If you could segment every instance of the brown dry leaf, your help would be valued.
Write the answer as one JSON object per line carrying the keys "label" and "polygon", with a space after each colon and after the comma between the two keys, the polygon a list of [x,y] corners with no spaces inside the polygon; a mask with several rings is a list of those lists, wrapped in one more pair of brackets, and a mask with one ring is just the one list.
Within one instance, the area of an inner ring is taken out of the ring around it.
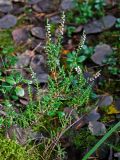
{"label": "brown dry leaf", "polygon": [[50,75],[54,80],[57,79],[58,75],[57,72],[51,72]]}
{"label": "brown dry leaf", "polygon": [[62,53],[62,55],[66,55],[71,51],[67,50],[63,50]]}
{"label": "brown dry leaf", "polygon": [[22,98],[18,101],[20,101],[20,103],[26,106],[29,102],[27,99],[22,99]]}

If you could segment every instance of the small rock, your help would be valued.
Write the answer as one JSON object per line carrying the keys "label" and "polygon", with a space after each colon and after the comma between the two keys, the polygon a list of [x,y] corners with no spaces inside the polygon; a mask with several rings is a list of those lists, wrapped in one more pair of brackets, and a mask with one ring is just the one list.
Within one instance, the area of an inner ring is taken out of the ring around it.
{"label": "small rock", "polygon": [[32,59],[30,65],[35,73],[36,73],[36,77],[39,83],[47,83],[48,79],[48,75],[49,76],[46,72],[45,60],[43,56],[41,55],[35,55]]}
{"label": "small rock", "polygon": [[17,21],[17,18],[14,16],[9,14],[7,15],[6,15],[0,19],[0,28],[4,29],[8,29],[16,25]]}
{"label": "small rock", "polygon": [[49,13],[57,10],[59,6],[60,0],[41,0],[38,4],[37,2],[37,6],[34,6],[34,9],[37,8],[36,12],[38,10],[39,13],[41,9],[42,12],[46,12]]}
{"label": "small rock", "polygon": [[94,110],[89,113],[85,118],[85,121],[88,122],[92,121],[96,121],[100,118],[100,114],[96,112],[95,108]]}
{"label": "small rock", "polygon": [[50,76],[46,73],[43,73],[39,74],[41,73],[36,73],[36,77],[39,83],[47,83],[48,82],[48,78]]}
{"label": "small rock", "polygon": [[113,97],[110,95],[103,95],[101,96],[100,97],[98,103],[98,107],[103,107],[111,105],[113,102]]}
{"label": "small rock", "polygon": [[116,21],[116,18],[114,16],[108,15],[106,16],[105,16],[99,20],[95,20],[89,23],[84,25],[84,29],[87,35],[88,34],[99,33],[112,27],[112,25],[113,27]]}
{"label": "small rock", "polygon": [[33,58],[31,60],[31,61],[30,65],[35,73],[44,73],[45,71],[45,58],[41,55],[37,55],[33,56]]}
{"label": "small rock", "polygon": [[73,0],[62,0],[60,7],[60,9],[65,10],[69,10],[74,8],[75,7],[74,4]]}
{"label": "small rock", "polygon": [[35,38],[45,39],[45,30],[41,27],[35,27],[33,28],[32,28],[31,32],[33,36],[37,37]]}
{"label": "small rock", "polygon": [[17,68],[23,68],[28,66],[30,62],[31,58],[34,54],[33,51],[27,50],[22,54],[18,55],[18,60],[15,66]]}
{"label": "small rock", "polygon": [[104,65],[102,63],[103,61],[106,57],[107,56],[111,54],[113,52],[111,47],[109,45],[105,44],[100,44],[95,47],[95,52],[91,57],[92,61],[97,64],[101,66]]}
{"label": "small rock", "polygon": [[95,20],[92,22],[84,25],[84,29],[86,34],[91,34],[98,33],[102,32],[102,26],[101,22],[100,22],[96,20]]}
{"label": "small rock", "polygon": [[12,4],[10,0],[0,0],[0,12],[2,12],[6,13],[10,12],[13,8]]}
{"label": "small rock", "polygon": [[88,127],[92,134],[96,136],[101,136],[105,134],[106,132],[106,128],[104,124],[100,122],[96,121],[92,121],[94,122],[89,122],[89,126]]}
{"label": "small rock", "polygon": [[55,24],[61,23],[60,22],[60,16],[56,15],[57,16],[52,16],[50,19],[51,22]]}
{"label": "small rock", "polygon": [[116,18],[115,17],[111,15],[106,15],[108,16],[103,16],[105,17],[101,18],[101,23],[103,23],[103,30],[105,30],[110,29],[113,25],[114,27],[115,21],[116,23]]}
{"label": "small rock", "polygon": [[23,28],[19,28],[15,29],[12,33],[13,39],[18,45],[18,43],[22,43],[27,41],[29,37],[29,33],[28,30],[27,30]]}

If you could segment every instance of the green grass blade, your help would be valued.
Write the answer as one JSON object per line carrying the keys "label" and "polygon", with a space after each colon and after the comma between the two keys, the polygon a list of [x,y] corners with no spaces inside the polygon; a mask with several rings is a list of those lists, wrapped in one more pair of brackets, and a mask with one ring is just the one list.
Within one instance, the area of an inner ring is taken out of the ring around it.
{"label": "green grass blade", "polygon": [[84,156],[82,160],[87,160],[99,147],[103,144],[101,143],[105,143],[103,142],[116,130],[119,126],[120,128],[120,120],[116,125],[107,132],[98,142],[88,153]]}

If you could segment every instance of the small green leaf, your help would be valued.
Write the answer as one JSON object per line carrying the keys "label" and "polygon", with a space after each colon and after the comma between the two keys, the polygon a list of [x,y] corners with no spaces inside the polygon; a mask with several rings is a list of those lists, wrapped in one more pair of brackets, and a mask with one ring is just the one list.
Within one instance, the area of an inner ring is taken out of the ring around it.
{"label": "small green leaf", "polygon": [[65,113],[61,111],[59,111],[58,114],[59,117],[62,118],[65,116]]}
{"label": "small green leaf", "polygon": [[3,117],[0,117],[0,127],[2,125],[4,121]]}
{"label": "small green leaf", "polygon": [[11,76],[7,76],[9,77],[6,77],[6,82],[10,84],[11,85],[15,85],[16,83],[15,79]]}
{"label": "small green leaf", "polygon": [[15,90],[17,96],[23,97],[25,94],[24,89],[19,86],[17,86]]}
{"label": "small green leaf", "polygon": [[48,115],[51,117],[55,116],[56,112],[54,111],[50,111],[49,110]]}
{"label": "small green leaf", "polygon": [[87,56],[80,56],[78,59],[79,64],[80,63],[84,61],[85,61],[86,57]]}

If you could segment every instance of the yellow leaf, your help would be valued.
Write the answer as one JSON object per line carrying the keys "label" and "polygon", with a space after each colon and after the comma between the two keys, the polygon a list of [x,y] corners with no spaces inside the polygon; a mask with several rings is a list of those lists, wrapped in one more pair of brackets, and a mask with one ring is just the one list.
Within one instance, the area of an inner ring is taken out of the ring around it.
{"label": "yellow leaf", "polygon": [[114,105],[110,105],[108,108],[107,114],[116,114],[120,113],[120,110],[117,110],[116,106]]}

